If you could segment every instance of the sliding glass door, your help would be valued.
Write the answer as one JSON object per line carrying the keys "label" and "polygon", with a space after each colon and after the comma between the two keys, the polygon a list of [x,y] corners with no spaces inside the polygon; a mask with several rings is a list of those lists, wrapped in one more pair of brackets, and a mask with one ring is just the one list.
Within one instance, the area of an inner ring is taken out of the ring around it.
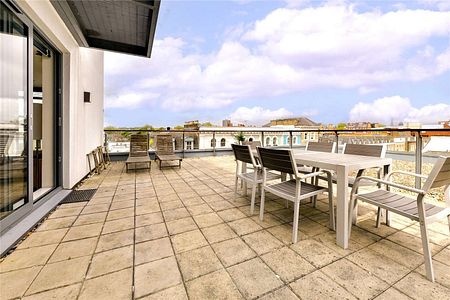
{"label": "sliding glass door", "polygon": [[0,1],[0,122],[0,219],[3,219],[14,211],[25,205],[28,201],[27,181],[28,175],[28,132],[27,128],[28,110],[28,40],[29,28],[10,10]]}
{"label": "sliding glass door", "polygon": [[60,54],[26,16],[10,3],[0,0],[0,226],[0,233],[50,198],[47,195],[59,186],[60,149],[60,80],[59,76]]}
{"label": "sliding glass door", "polygon": [[33,129],[32,133],[33,137],[33,198],[35,202],[55,187],[56,179],[56,174],[55,167],[57,164],[56,160],[55,137],[55,129],[57,125],[55,122],[56,102],[55,87],[56,80],[55,75],[55,59],[57,59],[57,53],[38,33],[34,32],[33,37],[33,104],[32,108],[33,114]]}

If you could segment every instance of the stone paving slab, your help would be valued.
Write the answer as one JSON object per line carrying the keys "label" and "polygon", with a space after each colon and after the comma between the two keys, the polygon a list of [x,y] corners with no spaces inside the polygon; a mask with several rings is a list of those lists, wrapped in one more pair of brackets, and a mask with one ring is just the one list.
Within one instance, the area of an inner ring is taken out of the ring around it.
{"label": "stone paving slab", "polygon": [[234,195],[234,162],[232,156],[185,159],[183,168],[132,172],[126,173],[124,163],[112,163],[102,174],[91,177],[84,182],[82,188],[98,188],[97,192],[88,203],[63,204],[58,207],[8,255],[0,261],[0,299],[9,299],[257,299],[450,299],[450,237],[446,221],[433,224],[429,229],[437,283],[428,282],[424,276],[423,259],[418,224],[394,215],[391,227],[375,228],[375,208],[361,204],[357,225],[352,232],[349,249],[343,250],[336,245],[334,232],[328,229],[328,207],[326,194],[319,197],[316,209],[306,202],[300,207],[299,243],[291,244],[293,208],[285,206],[285,201],[268,194],[264,222],[258,221],[259,201],[257,197],[254,215],[250,214],[249,195]]}

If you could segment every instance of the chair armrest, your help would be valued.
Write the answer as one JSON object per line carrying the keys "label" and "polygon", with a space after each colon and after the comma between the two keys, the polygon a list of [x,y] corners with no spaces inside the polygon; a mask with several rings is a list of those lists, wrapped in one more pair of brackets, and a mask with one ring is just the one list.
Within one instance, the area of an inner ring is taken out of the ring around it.
{"label": "chair armrest", "polygon": [[331,173],[328,171],[323,170],[315,172],[314,172],[306,174],[307,175],[300,173],[300,176],[297,177],[300,179],[305,179],[309,178],[314,177],[325,174],[328,176],[331,176]]}
{"label": "chair armrest", "polygon": [[426,191],[419,189],[414,188],[399,184],[393,182],[375,178],[367,176],[360,176],[355,180],[354,187],[359,185],[359,181],[363,179],[379,183],[384,184],[388,186],[394,187],[424,195],[426,194]]}
{"label": "chair armrest", "polygon": [[419,177],[425,179],[427,179],[427,176],[422,174],[420,174],[404,171],[396,170],[398,171],[393,171],[389,173],[385,176],[385,180],[389,180],[392,175],[397,174],[409,175],[410,176]]}

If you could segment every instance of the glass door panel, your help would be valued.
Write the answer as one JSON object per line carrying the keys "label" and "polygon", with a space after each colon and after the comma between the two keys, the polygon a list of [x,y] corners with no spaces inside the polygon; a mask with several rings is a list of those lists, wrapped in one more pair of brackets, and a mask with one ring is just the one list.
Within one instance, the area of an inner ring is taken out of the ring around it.
{"label": "glass door panel", "polygon": [[33,138],[33,197],[35,201],[51,190],[55,187],[55,124],[55,54],[51,47],[36,33],[34,33],[33,40]]}
{"label": "glass door panel", "polygon": [[28,28],[4,4],[0,2],[0,119],[0,219],[4,218],[27,202],[27,122],[27,68],[28,64],[27,57],[27,42]]}

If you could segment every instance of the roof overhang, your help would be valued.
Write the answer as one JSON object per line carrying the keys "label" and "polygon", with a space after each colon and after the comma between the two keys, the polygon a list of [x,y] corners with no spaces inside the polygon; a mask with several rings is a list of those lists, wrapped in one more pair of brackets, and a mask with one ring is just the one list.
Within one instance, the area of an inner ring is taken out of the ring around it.
{"label": "roof overhang", "polygon": [[160,0],[103,0],[99,1],[85,0],[50,0],[52,4],[80,46],[85,47],[90,47],[141,56],[150,57],[155,33],[160,4]]}

